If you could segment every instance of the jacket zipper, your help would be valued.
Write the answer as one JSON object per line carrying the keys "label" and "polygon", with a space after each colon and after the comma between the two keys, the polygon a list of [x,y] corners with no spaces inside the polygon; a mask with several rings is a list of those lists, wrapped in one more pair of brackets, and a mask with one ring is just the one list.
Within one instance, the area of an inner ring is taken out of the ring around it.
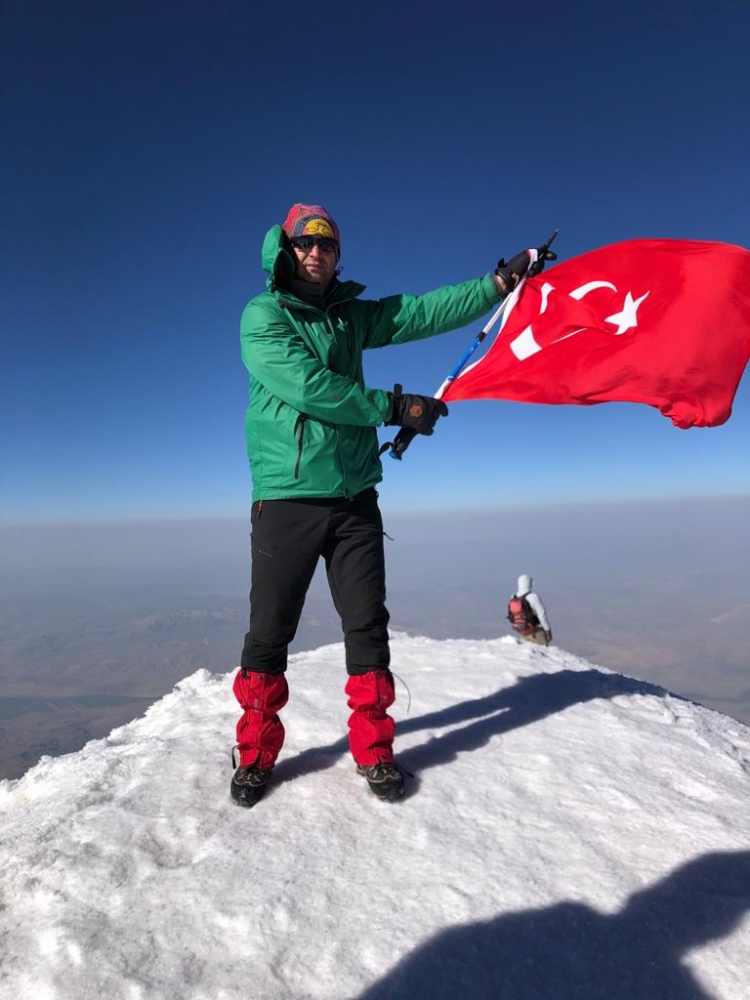
{"label": "jacket zipper", "polygon": [[[344,495],[349,499],[349,492],[346,480],[346,467],[341,448],[340,437],[338,427],[334,427],[334,432],[336,436],[336,443]],[[329,314],[329,306],[325,311],[325,322],[333,343],[336,336],[333,317]],[[349,343],[351,336],[350,330],[346,326],[347,346],[351,354],[351,344]]]}
{"label": "jacket zipper", "polygon": [[298,452],[294,472],[294,478],[299,478],[299,473],[303,448],[303,444],[304,430],[307,417],[304,413],[300,415],[295,426],[295,434],[298,444]]}
{"label": "jacket zipper", "polygon": [[[298,480],[303,448],[304,426],[308,418],[306,414],[300,414],[295,425],[295,434],[298,444],[297,458],[294,469],[294,478]],[[334,321],[329,313],[330,304],[321,310],[311,304],[296,300],[296,304],[302,305],[307,309],[322,314],[325,328],[331,338],[335,339]],[[337,449],[345,497],[350,495],[347,487],[345,465],[342,454],[338,431],[336,430]],[[279,300],[279,305],[283,308],[288,309],[290,304]],[[347,338],[351,338],[351,331],[346,327]],[[351,351],[351,343],[348,347]]]}

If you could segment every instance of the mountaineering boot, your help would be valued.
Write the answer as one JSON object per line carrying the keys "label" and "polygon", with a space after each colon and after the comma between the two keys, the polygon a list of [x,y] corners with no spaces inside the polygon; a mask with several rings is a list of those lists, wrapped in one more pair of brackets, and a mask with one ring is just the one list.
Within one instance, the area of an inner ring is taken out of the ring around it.
{"label": "mountaineering boot", "polygon": [[264,795],[273,767],[265,769],[252,765],[238,767],[233,776],[230,787],[231,796],[237,805],[249,808],[255,805]]}
{"label": "mountaineering boot", "polygon": [[404,771],[396,764],[392,762],[382,762],[374,765],[357,764],[357,772],[366,778],[371,791],[382,801],[393,802],[402,798],[405,793]]}

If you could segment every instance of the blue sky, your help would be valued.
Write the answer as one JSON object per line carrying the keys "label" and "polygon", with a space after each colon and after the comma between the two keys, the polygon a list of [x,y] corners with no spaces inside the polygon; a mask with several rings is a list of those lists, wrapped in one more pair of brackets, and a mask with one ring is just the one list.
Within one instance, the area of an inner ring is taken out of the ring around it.
{"label": "blue sky", "polygon": [[[5,5],[2,28],[2,271],[1,516],[4,521],[243,515],[251,503],[243,424],[247,378],[238,356],[238,322],[244,303],[264,287],[258,252],[264,233],[297,200],[326,204],[341,226],[344,276],[366,282],[369,296],[421,291],[484,273],[497,261],[561,228],[556,246],[562,259],[620,239],[661,236],[748,244],[747,182],[750,160],[747,3],[737,2],[534,5],[516,8],[482,2],[436,5],[265,4],[252,0],[110,4],[19,1]],[[746,373],[730,420],[724,427],[680,432],[650,407],[614,404],[590,408],[534,406],[499,402],[456,403],[432,439],[416,441],[401,464],[387,459],[382,493],[393,507],[426,508],[750,492],[750,389]],[[371,386],[433,392],[477,332],[469,327],[433,340],[368,354],[365,374]]]}

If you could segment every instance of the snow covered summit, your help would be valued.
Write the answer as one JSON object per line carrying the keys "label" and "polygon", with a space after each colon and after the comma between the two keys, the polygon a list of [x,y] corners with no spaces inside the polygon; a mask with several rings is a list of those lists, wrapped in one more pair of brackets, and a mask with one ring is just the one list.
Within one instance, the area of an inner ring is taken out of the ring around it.
{"label": "snow covered summit", "polygon": [[404,801],[386,806],[370,795],[347,753],[344,652],[338,644],[293,657],[289,675],[291,696],[284,718],[288,738],[267,796],[254,810],[240,810],[229,801],[230,753],[237,710],[228,675],[193,674],[139,719],[65,757],[43,760],[19,781],[1,783],[0,1000],[372,1000],[470,997],[475,1000],[749,1000],[750,984],[750,729],[634,678],[609,672],[556,649],[522,645],[514,639],[442,641],[395,636],[392,645],[399,700],[396,705],[398,759],[413,775]]}

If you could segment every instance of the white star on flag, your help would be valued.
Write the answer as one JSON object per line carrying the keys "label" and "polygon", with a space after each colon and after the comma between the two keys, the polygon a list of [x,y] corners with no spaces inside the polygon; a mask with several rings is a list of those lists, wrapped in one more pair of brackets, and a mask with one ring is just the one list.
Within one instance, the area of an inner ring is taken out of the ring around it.
{"label": "white star on flag", "polygon": [[639,306],[645,299],[650,294],[650,290],[636,300],[634,300],[630,291],[626,294],[625,302],[621,311],[605,318],[604,322],[618,324],[618,328],[615,332],[615,335],[619,335],[638,325],[636,313]]}

